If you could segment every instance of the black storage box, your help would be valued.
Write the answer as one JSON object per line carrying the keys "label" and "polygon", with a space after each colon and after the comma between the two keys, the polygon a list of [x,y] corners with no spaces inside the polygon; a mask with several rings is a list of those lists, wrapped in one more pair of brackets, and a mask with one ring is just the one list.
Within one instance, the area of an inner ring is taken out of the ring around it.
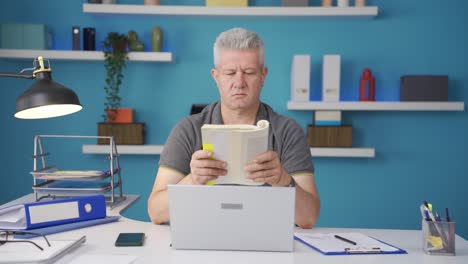
{"label": "black storage box", "polygon": [[448,75],[407,75],[401,77],[400,96],[400,101],[448,101]]}

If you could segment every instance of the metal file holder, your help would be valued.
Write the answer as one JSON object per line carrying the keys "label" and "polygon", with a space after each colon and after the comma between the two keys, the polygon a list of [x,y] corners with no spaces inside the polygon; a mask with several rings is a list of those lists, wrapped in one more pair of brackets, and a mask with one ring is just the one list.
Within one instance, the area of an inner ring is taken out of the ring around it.
{"label": "metal file holder", "polygon": [[[106,196],[106,202],[111,207],[124,200],[125,196],[123,195],[121,171],[117,149],[113,136],[89,136],[67,135],[36,135],[34,139],[33,171],[31,173],[33,177],[33,188],[36,201],[46,198],[70,197],[111,193]],[[72,171],[60,170],[54,166],[47,166],[45,158],[51,154],[44,151],[42,138],[89,139],[109,139],[109,169],[102,171],[94,171],[76,170]],[[119,188],[119,194],[116,194],[116,188]]]}

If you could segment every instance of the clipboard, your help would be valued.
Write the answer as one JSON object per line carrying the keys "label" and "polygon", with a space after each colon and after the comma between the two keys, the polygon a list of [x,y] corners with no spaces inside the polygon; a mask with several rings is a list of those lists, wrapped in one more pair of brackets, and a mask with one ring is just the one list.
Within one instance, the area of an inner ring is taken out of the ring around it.
{"label": "clipboard", "polygon": [[[325,255],[345,255],[368,254],[408,254],[405,250],[369,236],[359,233],[335,233],[331,234],[319,233],[296,233],[294,235],[294,239]],[[345,241],[336,238],[335,234],[355,242],[355,245]]]}

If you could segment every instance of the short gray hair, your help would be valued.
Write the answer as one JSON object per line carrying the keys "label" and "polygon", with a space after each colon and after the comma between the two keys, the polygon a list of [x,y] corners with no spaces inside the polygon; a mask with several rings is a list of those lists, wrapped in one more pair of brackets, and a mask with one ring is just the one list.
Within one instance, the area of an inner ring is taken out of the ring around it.
{"label": "short gray hair", "polygon": [[220,33],[215,42],[213,47],[214,59],[214,64],[216,68],[219,62],[219,54],[221,49],[241,50],[246,49],[255,49],[259,51],[259,55],[260,65],[263,66],[264,64],[264,43],[262,39],[254,32],[247,30],[243,28],[234,28]]}

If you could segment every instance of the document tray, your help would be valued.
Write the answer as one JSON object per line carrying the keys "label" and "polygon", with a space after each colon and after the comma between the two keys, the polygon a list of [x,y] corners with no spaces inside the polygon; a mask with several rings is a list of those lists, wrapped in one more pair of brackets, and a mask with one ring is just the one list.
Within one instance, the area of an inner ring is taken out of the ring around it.
{"label": "document tray", "polygon": [[[91,136],[67,135],[35,135],[34,142],[33,169],[30,173],[33,177],[33,188],[36,201],[46,198],[68,197],[104,194],[107,202],[111,207],[126,199],[123,195],[121,172],[117,147],[113,137]],[[87,166],[87,162],[83,160],[82,155],[72,150],[76,143],[68,142],[74,140],[80,141],[87,140],[95,140],[96,138],[107,140],[109,149],[108,155],[104,161],[104,165],[96,165],[102,170],[89,170],[80,168],[83,165]],[[45,146],[53,146],[52,142],[60,143],[67,146],[66,151],[62,148],[52,148],[58,151],[48,152],[45,151]],[[73,164],[74,170],[65,170],[61,167],[71,166],[65,164]],[[51,164],[56,164],[57,161],[62,166],[48,165]]]}
{"label": "document tray", "polygon": [[[60,170],[56,167],[49,167],[35,171],[30,172],[32,176],[38,179],[49,180],[70,180],[91,181],[100,180],[111,176],[110,170]],[[118,172],[115,168],[114,173]]]}
{"label": "document tray", "polygon": [[[34,192],[52,194],[63,196],[76,196],[87,195],[100,194],[108,192],[112,189],[110,182],[96,181],[49,181],[33,186]],[[114,183],[114,188],[119,187],[120,182]]]}

